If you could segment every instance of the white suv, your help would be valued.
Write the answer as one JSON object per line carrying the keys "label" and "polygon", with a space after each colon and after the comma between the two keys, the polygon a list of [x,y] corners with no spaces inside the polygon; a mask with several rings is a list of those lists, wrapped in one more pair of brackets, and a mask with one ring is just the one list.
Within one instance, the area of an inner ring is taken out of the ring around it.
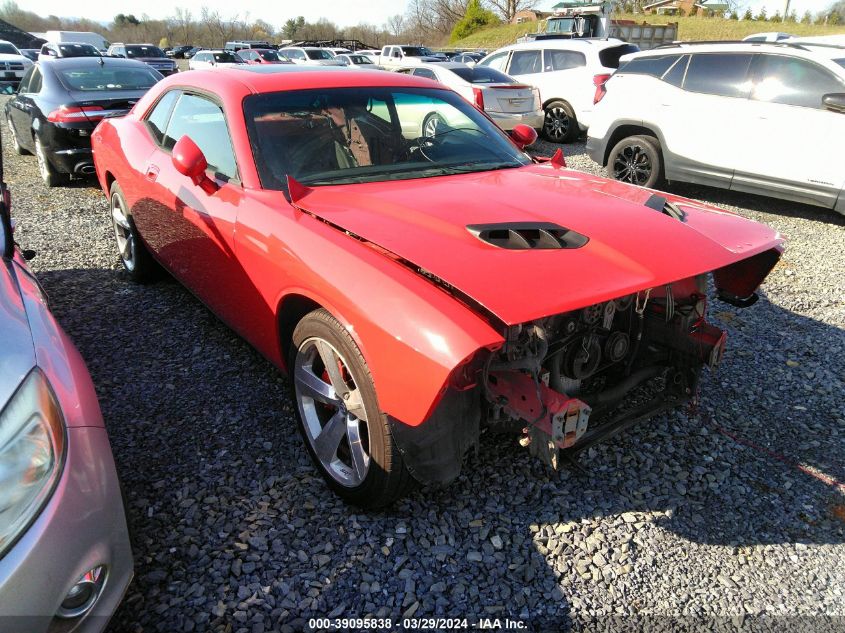
{"label": "white suv", "polygon": [[539,89],[545,116],[542,132],[546,139],[556,142],[568,142],[574,140],[589,126],[592,109],[603,84],[619,66],[620,56],[638,51],[638,47],[616,39],[551,39],[512,45],[495,51],[478,62],[478,66],[488,66],[505,73]]}
{"label": "white suv", "polygon": [[606,166],[610,177],[650,188],[663,179],[691,182],[785,199],[834,209],[845,214],[845,167],[840,156],[845,143],[845,47],[811,43],[752,43],[672,45],[625,57],[619,69],[605,85],[606,92],[594,111],[586,149],[594,161]]}

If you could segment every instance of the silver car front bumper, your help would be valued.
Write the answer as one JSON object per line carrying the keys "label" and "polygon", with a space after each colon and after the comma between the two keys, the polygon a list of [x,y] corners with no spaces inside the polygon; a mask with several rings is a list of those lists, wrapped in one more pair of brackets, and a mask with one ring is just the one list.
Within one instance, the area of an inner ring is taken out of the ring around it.
{"label": "silver car front bumper", "polygon": [[[133,562],[121,493],[106,430],[100,427],[70,427],[67,432],[67,453],[62,475],[48,503],[25,533],[0,561],[0,631],[55,632],[102,632],[125,592],[133,575]],[[98,566],[104,566],[105,579],[98,598],[88,612],[73,619],[57,619],[55,615],[70,589],[83,574]]]}

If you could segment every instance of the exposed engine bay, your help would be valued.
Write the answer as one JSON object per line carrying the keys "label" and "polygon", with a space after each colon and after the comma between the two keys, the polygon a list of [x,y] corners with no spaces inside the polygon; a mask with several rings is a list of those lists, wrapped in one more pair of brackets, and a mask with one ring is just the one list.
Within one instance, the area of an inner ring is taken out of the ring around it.
{"label": "exposed engine bay", "polygon": [[646,417],[694,398],[701,367],[715,368],[721,360],[726,340],[725,332],[705,322],[705,274],[596,304],[582,309],[509,328],[504,346],[486,360],[482,377],[488,408],[487,425],[504,429],[515,427],[523,432],[519,442],[553,468],[557,468],[562,451],[578,452]]}

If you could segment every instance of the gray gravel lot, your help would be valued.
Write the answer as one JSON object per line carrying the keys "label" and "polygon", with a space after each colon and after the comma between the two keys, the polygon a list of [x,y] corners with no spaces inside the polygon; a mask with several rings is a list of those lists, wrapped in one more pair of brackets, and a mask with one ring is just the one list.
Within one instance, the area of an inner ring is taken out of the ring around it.
{"label": "gray gravel lot", "polygon": [[[291,631],[304,629],[312,616],[427,616],[520,618],[535,629],[682,630],[845,630],[845,486],[845,421],[845,218],[816,208],[700,187],[674,185],[670,191],[720,205],[776,228],[790,239],[787,254],[764,285],[762,301],[744,312],[712,300],[711,317],[729,333],[729,351],[719,372],[705,376],[700,407],[660,416],[581,456],[583,470],[550,474],[513,440],[489,435],[459,480],[446,490],[420,491],[384,513],[364,514],[336,500],[311,466],[295,426],[285,379],[173,280],[142,287],[129,282],[119,267],[105,199],[92,181],[48,191],[38,178],[34,157],[14,157],[3,125],[3,149],[20,244],[39,252],[32,265],[50,296],[53,311],[79,347],[94,378],[126,495],[132,528],[137,575],[112,624],[111,631]],[[570,166],[600,174],[578,143],[564,147]],[[541,144],[538,151],[550,154],[555,147]]]}

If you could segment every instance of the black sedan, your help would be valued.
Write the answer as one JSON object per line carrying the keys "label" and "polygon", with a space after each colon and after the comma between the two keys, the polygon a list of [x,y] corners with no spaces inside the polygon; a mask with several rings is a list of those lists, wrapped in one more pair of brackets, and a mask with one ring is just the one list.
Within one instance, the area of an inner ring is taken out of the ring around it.
{"label": "black sedan", "polygon": [[166,52],[167,57],[181,59],[185,58],[185,54],[189,51],[191,51],[194,47],[190,45],[183,45],[173,48]]}
{"label": "black sedan", "polygon": [[32,66],[22,78],[17,94],[5,105],[6,118],[15,151],[19,154],[35,153],[42,178],[47,186],[56,186],[66,181],[69,175],[82,176],[95,173],[89,137],[93,129],[102,118],[125,114],[147,90],[163,77],[160,73],[140,61],[103,57],[79,57],[44,60]]}

